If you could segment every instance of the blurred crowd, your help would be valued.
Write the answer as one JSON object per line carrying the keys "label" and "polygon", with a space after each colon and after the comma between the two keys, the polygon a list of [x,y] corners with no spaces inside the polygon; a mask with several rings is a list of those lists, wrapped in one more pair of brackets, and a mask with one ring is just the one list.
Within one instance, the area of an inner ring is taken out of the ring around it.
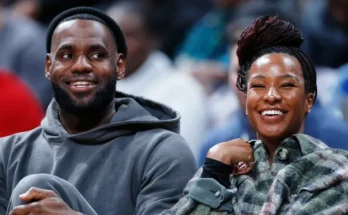
{"label": "blurred crowd", "polygon": [[[106,12],[119,24],[125,35],[129,52],[127,59],[126,77],[117,83],[117,90],[151,99],[162,103],[178,111],[181,116],[181,133],[187,141],[195,155],[200,165],[209,148],[217,143],[240,137],[246,140],[257,138],[249,124],[245,112],[245,95],[237,90],[235,86],[237,77],[238,61],[235,54],[236,44],[241,32],[256,18],[263,15],[276,15],[295,24],[303,32],[304,42],[302,48],[314,62],[317,69],[318,101],[306,120],[305,132],[325,142],[333,147],[348,149],[348,73],[348,0],[342,0],[121,0],[84,0],[83,5],[96,7]],[[80,0],[0,0],[0,136],[27,130],[38,126],[52,98],[50,82],[45,79],[46,31],[52,18],[64,10],[76,6],[82,6]]]}

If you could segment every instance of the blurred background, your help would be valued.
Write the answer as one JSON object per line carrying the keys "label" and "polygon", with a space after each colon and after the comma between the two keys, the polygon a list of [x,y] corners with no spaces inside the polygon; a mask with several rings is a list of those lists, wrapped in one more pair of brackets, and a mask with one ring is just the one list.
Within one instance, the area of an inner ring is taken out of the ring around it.
{"label": "blurred background", "polygon": [[209,147],[220,142],[239,137],[248,140],[256,137],[249,124],[245,114],[245,96],[236,90],[235,83],[238,64],[235,54],[235,44],[242,31],[256,18],[263,15],[278,15],[283,19],[288,20],[301,30],[305,40],[301,48],[311,57],[317,67],[318,101],[307,119],[305,132],[322,140],[332,147],[348,149],[348,73],[348,0],[122,0],[0,0],[0,137],[33,128],[38,126],[52,97],[50,82],[45,79],[44,72],[46,31],[50,22],[58,13],[75,6],[93,6],[106,12],[118,23],[124,32],[129,50],[126,77],[118,83],[117,90],[148,98],[166,104],[181,113],[181,133],[186,138],[200,165]]}

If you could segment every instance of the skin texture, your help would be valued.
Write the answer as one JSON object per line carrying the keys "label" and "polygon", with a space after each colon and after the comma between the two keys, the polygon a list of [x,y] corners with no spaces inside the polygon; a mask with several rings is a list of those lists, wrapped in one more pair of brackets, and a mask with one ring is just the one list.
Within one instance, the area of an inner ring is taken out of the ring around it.
{"label": "skin texture", "polygon": [[[246,107],[248,117],[253,129],[257,131],[258,139],[261,139],[265,145],[269,153],[269,159],[271,165],[275,151],[283,139],[296,133],[303,132],[303,125],[305,116],[309,111],[313,104],[313,93],[305,93],[305,84],[300,63],[296,58],[284,53],[272,53],[261,56],[253,63],[250,70],[247,86]],[[234,164],[241,161],[246,162],[252,162],[252,151],[249,150],[250,146],[246,141],[239,139],[235,139],[215,146],[209,150],[207,157],[218,160],[228,165]],[[262,110],[280,110],[285,113],[280,116],[270,117],[261,115]]]}
{"label": "skin texture", "polygon": [[[73,20],[60,24],[55,30],[52,41],[52,49],[51,53],[47,54],[45,75],[52,83],[53,88],[55,92],[55,97],[59,105],[59,118],[64,128],[70,133],[79,133],[110,122],[111,119],[115,112],[114,103],[115,87],[115,82],[123,77],[125,68],[124,58],[122,54],[117,53],[117,48],[108,29],[102,24],[96,21],[84,20]],[[81,214],[74,211],[53,192],[49,190],[45,190],[37,188],[32,188],[19,197],[24,201],[32,203],[16,207],[11,211],[10,215],[47,214],[57,215],[60,214],[68,215]],[[77,89],[68,83],[78,80],[86,80],[93,81],[94,85]],[[98,98],[101,94],[106,102],[98,102]],[[64,98],[60,97],[60,102],[57,97],[58,93],[66,95]],[[105,90],[110,83],[112,83],[111,91]],[[99,105],[97,112],[95,106]],[[106,98],[112,98],[109,100],[105,99]]]}

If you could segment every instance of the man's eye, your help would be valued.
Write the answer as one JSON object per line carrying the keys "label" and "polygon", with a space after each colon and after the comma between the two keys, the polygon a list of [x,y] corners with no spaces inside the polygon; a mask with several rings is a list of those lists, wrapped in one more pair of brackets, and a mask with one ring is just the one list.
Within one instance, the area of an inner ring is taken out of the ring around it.
{"label": "man's eye", "polygon": [[105,57],[105,55],[100,53],[95,53],[97,54],[94,54],[93,53],[92,58],[97,59],[101,59]]}
{"label": "man's eye", "polygon": [[63,59],[71,59],[72,58],[72,54],[70,53],[64,53],[62,56]]}

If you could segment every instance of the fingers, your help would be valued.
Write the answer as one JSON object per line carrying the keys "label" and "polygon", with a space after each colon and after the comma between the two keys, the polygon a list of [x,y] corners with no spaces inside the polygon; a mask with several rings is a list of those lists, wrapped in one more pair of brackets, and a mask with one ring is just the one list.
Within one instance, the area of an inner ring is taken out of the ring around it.
{"label": "fingers", "polygon": [[253,151],[252,146],[248,142],[241,139],[236,139],[229,141],[218,144],[209,149],[208,153],[207,154],[207,158],[213,159],[219,161],[228,165],[231,165],[240,161],[249,162],[254,162]]}
{"label": "fingers", "polygon": [[240,162],[239,163],[235,165],[235,168],[233,174],[236,175],[240,175],[247,174],[252,170],[253,166],[254,163],[250,163]]}
{"label": "fingers", "polygon": [[243,146],[250,145],[249,143],[241,138],[236,138],[238,139],[235,139],[224,142],[224,144],[228,145],[239,146]]}
{"label": "fingers", "polygon": [[14,208],[9,214],[10,215],[24,215],[35,214],[35,212],[38,212],[40,208],[40,204],[37,202],[36,202],[29,204],[25,205],[21,205]]}
{"label": "fingers", "polygon": [[28,201],[38,200],[36,201],[41,200],[52,197],[58,197],[53,191],[49,190],[42,189],[34,187],[31,187],[26,193],[19,195],[19,198],[23,201],[30,202]]}

